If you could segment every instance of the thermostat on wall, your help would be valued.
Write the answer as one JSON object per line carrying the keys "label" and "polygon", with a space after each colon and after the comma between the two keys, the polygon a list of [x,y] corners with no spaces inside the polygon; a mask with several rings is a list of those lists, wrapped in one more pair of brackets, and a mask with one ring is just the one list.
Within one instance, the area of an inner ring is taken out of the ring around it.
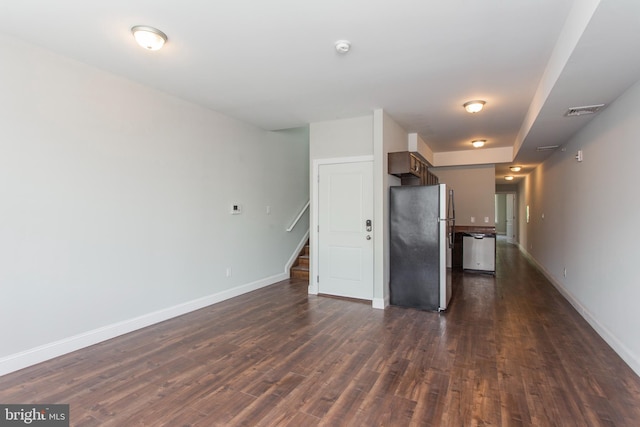
{"label": "thermostat on wall", "polygon": [[231,208],[230,213],[234,215],[241,214],[242,212],[242,206],[239,204],[233,203],[231,206]]}

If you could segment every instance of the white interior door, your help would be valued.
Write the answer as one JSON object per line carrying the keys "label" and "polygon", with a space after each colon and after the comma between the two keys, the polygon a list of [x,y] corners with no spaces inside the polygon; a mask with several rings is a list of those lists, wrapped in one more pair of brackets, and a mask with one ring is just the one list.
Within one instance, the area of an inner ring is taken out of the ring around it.
{"label": "white interior door", "polygon": [[508,243],[514,243],[515,241],[514,225],[515,215],[514,203],[515,203],[515,194],[506,194],[506,212],[505,216],[506,222],[506,235]]}
{"label": "white interior door", "polygon": [[318,268],[319,276],[318,289],[319,293],[369,300],[373,300],[373,231],[373,192],[372,161],[323,165],[319,166],[318,237]]}

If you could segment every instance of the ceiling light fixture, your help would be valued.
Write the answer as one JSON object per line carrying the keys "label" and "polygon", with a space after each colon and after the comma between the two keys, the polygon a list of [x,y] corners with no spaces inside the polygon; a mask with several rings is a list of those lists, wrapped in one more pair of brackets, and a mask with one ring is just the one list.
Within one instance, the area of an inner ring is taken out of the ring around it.
{"label": "ceiling light fixture", "polygon": [[463,104],[463,106],[467,112],[472,113],[476,113],[482,110],[486,102],[482,100],[473,100],[467,102]]}
{"label": "ceiling light fixture", "polygon": [[504,179],[508,181],[511,181],[515,178],[512,176],[505,176]]}
{"label": "ceiling light fixture", "polygon": [[167,36],[161,31],[155,28],[147,26],[135,26],[130,29],[137,43],[142,47],[149,50],[158,50],[163,47],[167,40]]}
{"label": "ceiling light fixture", "polygon": [[486,140],[475,140],[471,142],[474,148],[480,148],[484,146],[486,142]]}
{"label": "ceiling light fixture", "polygon": [[349,41],[345,40],[338,40],[335,44],[335,48],[337,52],[341,54],[345,54],[349,52],[351,45]]}
{"label": "ceiling light fixture", "polygon": [[514,166],[510,167],[510,169],[512,172],[517,172],[521,171],[521,167],[519,166]]}

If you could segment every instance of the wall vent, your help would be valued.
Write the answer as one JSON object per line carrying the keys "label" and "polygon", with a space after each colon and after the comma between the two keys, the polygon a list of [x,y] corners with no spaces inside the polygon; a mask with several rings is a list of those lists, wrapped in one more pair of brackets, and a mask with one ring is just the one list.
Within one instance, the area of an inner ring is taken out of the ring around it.
{"label": "wall vent", "polygon": [[549,151],[557,149],[560,146],[556,145],[551,145],[547,146],[540,146],[536,148],[536,151]]}
{"label": "wall vent", "polygon": [[565,114],[566,117],[573,117],[597,113],[606,104],[598,104],[596,105],[584,106],[576,107],[572,107],[567,110]]}

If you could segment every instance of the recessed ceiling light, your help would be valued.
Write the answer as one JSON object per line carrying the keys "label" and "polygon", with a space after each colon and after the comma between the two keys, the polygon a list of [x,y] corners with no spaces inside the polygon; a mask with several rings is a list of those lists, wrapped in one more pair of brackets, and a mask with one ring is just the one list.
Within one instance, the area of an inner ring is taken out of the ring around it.
{"label": "recessed ceiling light", "polygon": [[471,142],[474,147],[476,148],[480,148],[484,146],[486,142],[486,140],[475,140]]}
{"label": "recessed ceiling light", "polygon": [[463,104],[463,106],[467,112],[472,113],[476,113],[482,110],[486,102],[482,100],[473,100],[467,102]]}
{"label": "recessed ceiling light", "polygon": [[130,29],[137,43],[142,47],[149,50],[158,50],[163,47],[167,40],[167,36],[161,31],[155,28],[147,26],[135,26]]}
{"label": "recessed ceiling light", "polygon": [[514,166],[510,167],[510,169],[512,172],[518,172],[522,169],[521,168],[520,166]]}
{"label": "recessed ceiling light", "polygon": [[349,41],[345,40],[340,40],[335,43],[335,48],[338,53],[343,54],[349,52],[351,45]]}
{"label": "recessed ceiling light", "polygon": [[512,176],[505,176],[504,178],[505,180],[510,181],[514,179],[514,177]]}

